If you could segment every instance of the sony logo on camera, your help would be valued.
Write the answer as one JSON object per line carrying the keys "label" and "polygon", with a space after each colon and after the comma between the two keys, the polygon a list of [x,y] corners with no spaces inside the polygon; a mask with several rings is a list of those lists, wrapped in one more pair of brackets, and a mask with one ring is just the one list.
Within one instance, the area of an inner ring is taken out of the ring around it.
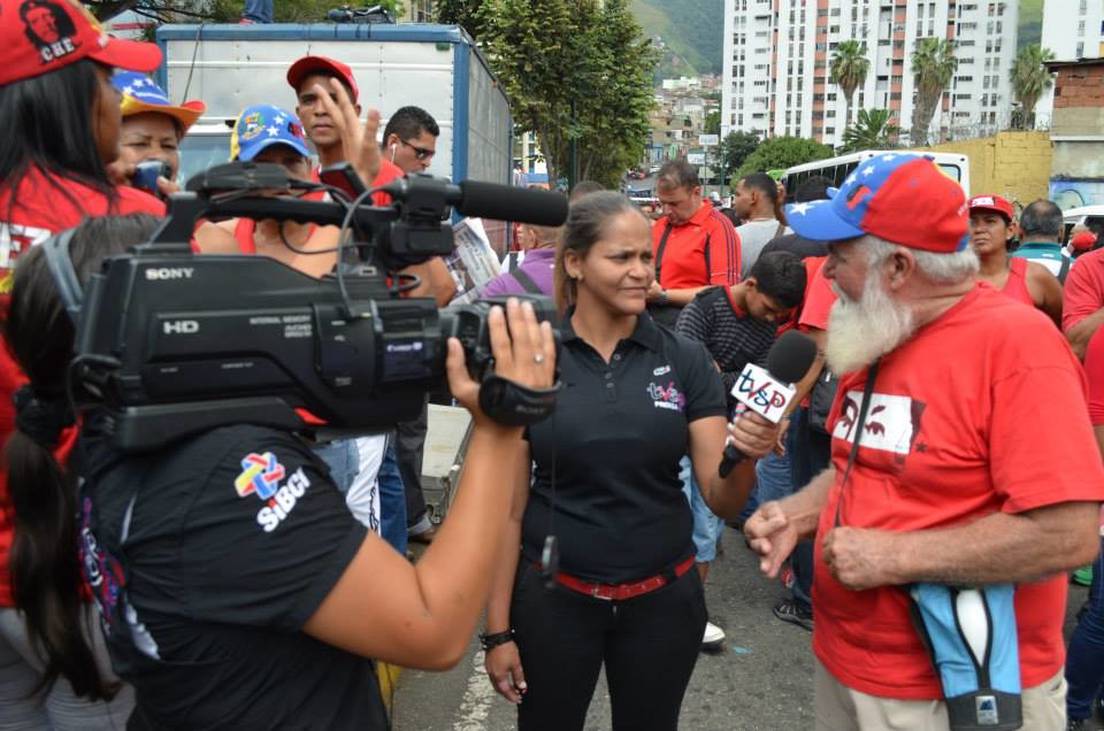
{"label": "sony logo on camera", "polygon": [[149,268],[145,270],[145,275],[147,280],[168,280],[191,279],[195,268],[187,267],[172,268],[168,267],[162,267],[160,268]]}

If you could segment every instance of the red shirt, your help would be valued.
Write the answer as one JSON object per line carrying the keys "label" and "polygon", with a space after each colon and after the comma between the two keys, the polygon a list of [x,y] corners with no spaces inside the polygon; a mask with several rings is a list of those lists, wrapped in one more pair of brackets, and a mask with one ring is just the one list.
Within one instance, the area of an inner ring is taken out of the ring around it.
{"label": "red shirt", "polygon": [[[728,286],[739,282],[741,266],[740,240],[731,222],[704,200],[697,212],[684,224],[670,226],[667,215],[658,219],[652,226],[653,250],[660,272],[659,283],[664,289],[684,289],[715,285]],[[660,246],[666,232],[666,240],[660,261]]]}
{"label": "red shirt", "polygon": [[[989,287],[978,286],[938,319],[882,359],[857,459],[845,491],[841,487],[867,370],[843,376],[829,422],[837,481],[831,489],[818,526],[814,594],[817,618],[812,645],[819,660],[842,684],[867,694],[898,699],[939,699],[940,686],[910,618],[904,588],[893,586],[855,592],[842,587],[825,567],[820,539],[831,529],[842,492],[841,525],[897,531],[912,531],[961,525],[998,511],[1013,514],[1068,501],[1101,501],[1104,496],[1104,473],[1085,405],[1085,379],[1071,349],[1044,314],[1014,302]],[[1023,687],[1039,685],[1064,666],[1063,626],[1068,580],[1063,574],[1016,586],[1015,600]]]}
{"label": "red shirt", "polygon": [[821,263],[814,274],[808,280],[803,307],[799,320],[799,327],[804,330],[815,329],[826,331],[828,327],[828,321],[831,309],[838,297],[832,289],[830,280],[825,277],[823,263],[827,257],[819,257]]}
{"label": "red shirt", "polygon": [[1104,306],[1104,249],[1097,249],[1079,257],[1071,267],[1064,285],[1062,330],[1067,333],[1074,325]]}
{"label": "red shirt", "polygon": [[[24,178],[18,190],[16,208],[10,209],[11,189],[0,190],[0,321],[6,319],[14,266],[20,254],[57,232],[78,225],[84,218],[115,214],[146,213],[165,216],[165,205],[153,196],[131,187],[119,187],[117,202],[110,208],[106,197],[88,186],[58,178],[50,178],[33,168]],[[0,345],[0,444],[5,443],[14,428],[13,392],[27,381],[4,345]],[[8,568],[8,555],[12,539],[13,525],[4,472],[0,471],[0,606],[13,606]],[[57,454],[64,456],[68,450],[69,436],[64,436]],[[66,192],[67,196],[50,183],[51,179]]]}
{"label": "red shirt", "polygon": [[1088,384],[1089,400],[1088,404],[1091,423],[1095,426],[1104,426],[1104,329],[1100,329],[1092,337],[1087,345],[1084,358],[1084,368]]}
{"label": "red shirt", "polygon": [[1024,303],[1035,308],[1035,302],[1027,286],[1028,267],[1030,260],[1024,258],[1014,257],[1009,260],[1010,269],[1008,278],[1001,292],[1017,301]]}
{"label": "red shirt", "polygon": [[[369,184],[368,188],[375,188],[385,185],[394,180],[405,176],[404,171],[389,160],[381,159],[381,166],[375,179]],[[391,197],[388,193],[378,192],[371,195],[373,205],[380,206],[388,206],[391,202]],[[311,178],[312,182],[320,183],[320,168],[312,169]],[[304,199],[320,199],[324,196],[324,192],[308,193]]]}

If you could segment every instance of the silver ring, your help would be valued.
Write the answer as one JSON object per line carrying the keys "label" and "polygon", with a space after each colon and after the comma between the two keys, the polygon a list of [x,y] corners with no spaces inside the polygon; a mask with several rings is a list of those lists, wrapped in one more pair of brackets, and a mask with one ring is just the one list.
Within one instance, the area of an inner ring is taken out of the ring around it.
{"label": "silver ring", "polygon": [[545,357],[543,353],[538,353],[533,356],[535,364],[541,364],[545,361]]}

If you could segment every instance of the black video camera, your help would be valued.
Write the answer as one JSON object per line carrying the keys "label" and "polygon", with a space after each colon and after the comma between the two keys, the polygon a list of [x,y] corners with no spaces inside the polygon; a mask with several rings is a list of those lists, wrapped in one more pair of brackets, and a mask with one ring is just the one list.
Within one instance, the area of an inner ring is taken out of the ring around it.
{"label": "black video camera", "polygon": [[[508,424],[533,423],[552,411],[556,391],[531,391],[494,376],[486,319],[494,300],[438,310],[432,299],[401,298],[394,269],[452,251],[452,229],[440,219],[449,204],[464,214],[552,225],[562,224],[568,210],[564,196],[471,181],[458,185],[420,175],[399,180],[386,187],[394,202],[390,207],[352,206],[345,200],[314,201],[259,196],[257,191],[313,186],[291,178],[277,165],[237,163],[215,168],[189,181],[188,191],[170,198],[168,218],[151,240],[129,254],[108,259],[69,312],[80,311],[72,379],[78,401],[104,407],[116,447],[139,452],[228,423],[251,423],[298,431],[322,424],[324,429],[362,432],[385,429],[419,415],[426,391],[443,382],[447,337],[460,338],[473,377],[484,380],[480,403],[491,417]],[[242,255],[196,255],[188,245],[197,219],[237,217],[351,225],[354,234],[334,273],[317,280],[271,258]],[[554,314],[550,301],[540,297],[537,317],[550,320]]]}

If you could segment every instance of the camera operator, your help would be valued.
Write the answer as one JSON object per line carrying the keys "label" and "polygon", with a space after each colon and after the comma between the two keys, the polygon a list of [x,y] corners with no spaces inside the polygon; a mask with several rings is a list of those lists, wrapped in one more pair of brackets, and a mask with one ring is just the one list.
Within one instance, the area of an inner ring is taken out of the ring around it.
{"label": "camera operator", "polygon": [[[200,100],[185,101],[180,105],[172,105],[167,95],[154,81],[144,74],[117,70],[112,79],[113,84],[120,93],[122,119],[120,157],[113,166],[123,178],[120,183],[130,184],[164,196],[177,192],[178,186],[174,185],[180,166],[179,146],[187,131],[206,112],[206,105]],[[135,177],[138,165],[152,161],[161,162],[165,167],[156,180],[146,180],[141,176]],[[152,182],[155,186],[151,189],[144,187]]]}
{"label": "camera operator", "polygon": [[[80,445],[80,541],[85,577],[103,614],[113,666],[136,690],[136,708],[130,728],[303,728],[385,729],[386,721],[371,658],[431,669],[449,668],[463,655],[488,591],[494,563],[501,550],[511,486],[501,473],[519,454],[522,430],[489,421],[478,405],[479,385],[469,376],[459,341],[448,343],[447,372],[453,395],[472,412],[474,426],[465,470],[456,498],[437,541],[414,567],[351,516],[322,463],[296,434],[248,424],[223,426],[138,456],[115,450],[104,430],[104,414],[94,409],[83,413]],[[17,270],[12,300],[19,324],[7,332],[10,347],[29,370],[39,413],[64,409],[65,367],[72,354],[72,330],[44,256],[35,252]],[[553,381],[556,353],[550,326],[538,325],[532,306],[511,301],[505,310],[493,308],[488,320],[497,374],[526,386],[546,389]],[[73,238],[68,254],[83,279],[113,247],[101,237]],[[49,472],[62,472],[49,458]]]}
{"label": "camera operator", "polygon": [[[78,3],[49,0],[0,3],[0,117],[4,122],[5,141],[0,147],[0,322],[7,319],[12,270],[17,260],[56,231],[78,224],[83,218],[136,211],[164,215],[163,203],[139,190],[112,185],[105,167],[119,155],[119,95],[110,82],[113,67],[149,72],[158,66],[162,55],[155,45],[110,39]],[[95,707],[76,698],[103,699],[111,696],[111,687],[91,667],[70,673],[70,667],[36,659],[40,653],[51,657],[62,648],[88,648],[75,618],[79,602],[75,585],[54,593],[43,590],[40,582],[65,579],[39,573],[26,561],[28,554],[19,550],[21,523],[42,517],[23,513],[0,481],[0,604],[7,619],[0,641],[0,655],[6,658],[0,684],[0,726],[15,718],[14,724],[68,726],[66,719],[28,720],[54,713],[60,704],[82,718],[75,727],[95,728],[112,722],[92,720]],[[27,379],[6,349],[0,349],[0,440],[6,441],[14,428],[13,394]],[[73,688],[55,682],[60,673]],[[62,620],[53,613],[63,610],[69,619]]]}
{"label": "camera operator", "polygon": [[[719,515],[737,515],[754,480],[753,460],[745,460],[725,479],[716,472],[726,442],[725,399],[721,378],[704,347],[657,325],[646,310],[647,292],[655,277],[649,221],[623,194],[598,191],[572,202],[556,259],[556,283],[560,305],[570,304],[561,329],[561,372],[566,385],[552,418],[531,427],[515,461],[515,488],[508,538],[501,555],[487,612],[486,669],[495,689],[518,707],[520,729],[581,730],[600,670],[605,664],[615,729],[673,729],[701,644],[707,618],[702,585],[694,564],[691,515],[679,477],[680,457],[689,454],[706,503]],[[757,418],[741,418],[726,430],[747,456],[763,455],[773,447],[779,428]],[[551,588],[547,588],[537,563],[544,565],[542,545],[554,530],[563,554]],[[530,490],[530,459],[536,464]]]}

